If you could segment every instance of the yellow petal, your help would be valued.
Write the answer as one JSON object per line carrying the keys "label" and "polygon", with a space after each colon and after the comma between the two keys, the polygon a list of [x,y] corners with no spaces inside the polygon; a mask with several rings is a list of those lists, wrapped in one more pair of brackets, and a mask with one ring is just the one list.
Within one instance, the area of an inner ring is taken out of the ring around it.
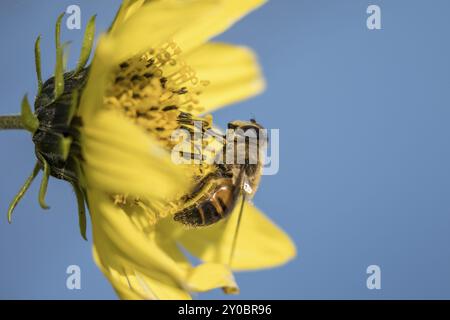
{"label": "yellow petal", "polygon": [[89,120],[95,117],[95,113],[101,110],[103,106],[103,99],[108,79],[110,76],[114,66],[112,62],[113,49],[104,35],[99,38],[97,46],[90,69],[86,86],[82,94],[79,105],[78,114],[84,122]]}
{"label": "yellow petal", "polygon": [[106,37],[114,48],[114,64],[123,61],[132,56],[160,46],[169,40],[173,40],[183,51],[187,52],[226,30],[229,27],[244,15],[262,4],[265,0],[182,0],[175,0],[171,1],[154,1],[147,3],[136,11],[118,27]]}
{"label": "yellow petal", "polygon": [[88,190],[88,198],[92,219],[94,247],[93,252],[96,263],[111,283],[120,297],[124,299],[191,299],[190,291],[204,291],[221,287],[237,290],[231,271],[222,265],[206,264],[193,268],[177,247],[174,239],[170,238],[170,235],[158,232],[157,227],[144,230],[133,222],[134,212],[128,212],[113,204],[107,196],[100,192]]}
{"label": "yellow petal", "polygon": [[[213,37],[225,31],[245,15],[254,10],[266,2],[266,0],[222,0],[220,1],[216,1],[218,9],[219,10],[211,11],[209,16],[204,16],[196,21],[194,21],[180,32],[174,35],[173,40],[181,47],[184,52],[187,52],[207,41]],[[200,2],[207,2],[204,0],[200,0]]]}
{"label": "yellow petal", "polygon": [[141,270],[136,273],[135,278],[128,276],[131,280],[130,281],[136,288],[136,284],[140,285],[140,289],[148,297],[153,295],[156,298],[162,300],[182,300],[191,299],[190,292],[203,292],[219,288],[224,288],[230,292],[235,293],[239,292],[233,276],[230,270],[223,265],[206,263],[191,269],[188,271],[184,288],[179,287],[168,279],[160,276],[154,276],[146,270]]}
{"label": "yellow petal", "polygon": [[191,299],[191,295],[186,289],[178,287],[172,284],[168,280],[164,281],[163,278],[152,277],[148,276],[143,273],[142,274],[138,273],[137,276],[137,280],[142,288],[147,292],[151,292],[157,300],[187,300]]}
{"label": "yellow petal", "polygon": [[[122,299],[130,300],[143,299],[150,300],[191,299],[189,292],[185,289],[185,285],[178,280],[165,273],[151,267],[144,268],[127,259],[124,255],[117,251],[112,242],[108,251],[104,249],[109,240],[102,240],[107,243],[101,245],[97,245],[100,240],[98,236],[93,249],[95,262],[108,279],[118,295]],[[157,259],[160,257],[156,254],[153,258]]]}
{"label": "yellow petal", "polygon": [[[102,99],[105,91],[105,86],[111,70],[115,66],[131,57],[159,47],[168,41],[174,41],[185,54],[204,43],[209,39],[224,31],[248,12],[263,4],[265,0],[167,0],[165,1],[150,1],[142,5],[141,1],[127,1],[124,9],[120,11],[113,30],[99,39],[86,87],[81,98],[79,113],[83,118],[91,118],[96,111],[102,107],[103,103]],[[248,84],[241,92],[234,92],[235,100],[251,94],[252,89],[256,93],[258,88],[247,88]],[[219,105],[224,103],[219,98],[216,102],[213,98],[210,105]],[[229,84],[223,84],[220,90],[229,90]],[[253,82],[248,79],[244,81]]]}
{"label": "yellow petal", "polygon": [[157,1],[151,2],[143,6],[120,26],[114,33],[110,33],[106,36],[107,46],[111,48],[114,53],[112,56],[112,63],[117,64],[125,60],[134,55],[143,53],[152,48],[157,48],[169,40],[172,40],[176,34],[185,30],[192,24],[203,19],[219,9],[218,1],[212,0],[204,1]]}
{"label": "yellow petal", "polygon": [[[296,254],[296,249],[294,244],[287,234],[285,233],[252,205],[246,202],[243,214],[232,265],[232,270],[249,270],[274,267],[285,263],[292,259]],[[209,227],[194,229],[188,229],[183,231],[180,236],[180,242],[191,253],[204,261],[227,264],[229,260],[233,239],[236,229],[239,207],[232,214],[228,221],[223,221]]]}
{"label": "yellow petal", "polygon": [[110,28],[109,32],[114,32],[130,17],[144,4],[145,0],[124,0],[122,3],[120,8],[116,15],[115,19]]}
{"label": "yellow petal", "polygon": [[189,273],[187,281],[190,289],[197,292],[202,292],[217,288],[225,288],[228,292],[237,293],[240,291],[229,268],[222,264],[209,263],[205,263],[195,268]]}
{"label": "yellow petal", "polygon": [[[220,7],[217,0],[208,0],[202,1],[153,1],[140,7],[141,1],[128,1],[124,3],[125,7],[120,10],[117,17],[118,21],[113,24],[113,29],[100,37],[96,48],[87,83],[82,95],[79,108],[79,115],[84,119],[89,119],[95,117],[95,112],[102,108],[104,95],[107,82],[113,68],[129,58],[152,49],[158,48],[164,43],[172,39],[175,34],[182,31],[188,25],[211,15],[211,11],[217,11]],[[131,9],[134,14],[129,14]]]}
{"label": "yellow petal", "polygon": [[97,113],[95,118],[90,121],[86,121],[82,129],[83,168],[86,176],[88,187],[106,191],[117,194],[132,194],[138,196],[147,196],[153,198],[163,198],[172,196],[177,192],[181,192],[186,185],[185,173],[182,168],[171,161],[170,153],[158,147],[156,142],[151,139],[145,132],[128,120],[112,112],[105,112]]}
{"label": "yellow petal", "polygon": [[97,264],[113,286],[121,298],[126,299],[167,299],[173,296],[188,299],[190,295],[183,289],[186,271],[181,267],[163,250],[157,244],[152,237],[152,232],[145,233],[132,222],[131,216],[111,202],[108,197],[99,192],[89,191],[88,198],[91,212],[94,244],[94,257]]}
{"label": "yellow petal", "polygon": [[189,292],[183,286],[178,284],[176,280],[166,275],[151,268],[143,268],[136,265],[122,256],[117,254],[113,254],[114,248],[105,253],[104,248],[100,249],[95,245],[93,250],[95,262],[110,282],[118,295],[121,299],[130,300],[170,300],[174,299],[181,300],[191,299]]}
{"label": "yellow petal", "polygon": [[193,268],[176,245],[175,239],[170,238],[170,234],[164,234],[163,229],[149,228],[145,231],[134,223],[131,217],[134,213],[125,211],[112,203],[109,198],[100,192],[88,191],[88,199],[91,211],[94,246],[93,252],[95,261],[99,267],[111,283],[120,297],[124,299],[191,299],[190,291],[200,292],[223,287],[235,292],[238,290],[231,271],[223,265],[211,264],[203,264],[197,267]]}
{"label": "yellow petal", "polygon": [[106,263],[102,261],[98,253],[96,246],[94,244],[93,249],[93,257],[95,262],[99,268],[111,284],[116,292],[120,299],[127,300],[132,300],[151,299],[151,297],[140,294],[139,291],[133,289],[130,282],[122,270],[122,273],[111,267],[111,263]]}
{"label": "yellow petal", "polygon": [[114,205],[109,197],[101,192],[93,191],[88,189],[88,201],[91,213],[94,243],[100,256],[107,255],[117,256],[122,258],[137,266],[154,270],[170,277],[181,283],[183,278],[184,272],[171,258],[168,254],[161,249],[153,240],[134,224],[130,216],[118,206]]}
{"label": "yellow petal", "polygon": [[160,248],[170,256],[178,265],[186,271],[186,289],[192,292],[203,292],[218,288],[225,288],[229,291],[235,293],[239,292],[239,289],[236,283],[233,275],[230,269],[226,266],[222,264],[210,263],[201,264],[193,268],[179,247],[176,242],[176,237],[172,230],[173,225],[170,221],[171,217],[168,217],[160,222],[156,227],[156,231],[155,240]]}
{"label": "yellow petal", "polygon": [[245,47],[235,46],[222,43],[207,43],[195,49],[183,58],[196,72],[198,77],[209,81],[210,83],[202,93],[200,97],[201,105],[205,108],[205,112],[209,112],[226,105],[231,104],[258,94],[264,90],[265,85],[257,59],[253,52],[249,49]]}

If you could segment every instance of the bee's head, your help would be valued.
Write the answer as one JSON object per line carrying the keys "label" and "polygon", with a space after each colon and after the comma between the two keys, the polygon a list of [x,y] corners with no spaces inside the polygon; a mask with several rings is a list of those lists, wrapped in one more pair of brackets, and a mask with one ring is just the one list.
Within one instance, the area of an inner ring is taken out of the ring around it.
{"label": "bee's head", "polygon": [[254,119],[250,119],[249,121],[243,121],[239,120],[233,121],[228,123],[228,129],[235,130],[237,135],[242,134],[247,134],[250,132],[249,131],[255,134],[256,134],[256,138],[260,141],[267,143],[267,138],[268,140],[267,134],[265,128],[261,125]]}
{"label": "bee's head", "polygon": [[258,123],[257,123],[255,119],[251,119],[248,121],[244,121],[238,120],[228,123],[228,129],[233,129],[235,130],[240,128],[241,129],[244,131],[248,130],[249,129],[261,130],[265,128],[264,127]]}

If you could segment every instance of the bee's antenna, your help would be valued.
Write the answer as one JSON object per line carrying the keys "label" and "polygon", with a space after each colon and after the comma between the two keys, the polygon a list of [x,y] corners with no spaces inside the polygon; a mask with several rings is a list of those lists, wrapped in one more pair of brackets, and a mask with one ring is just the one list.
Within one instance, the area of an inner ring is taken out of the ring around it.
{"label": "bee's antenna", "polygon": [[230,255],[229,260],[229,264],[228,264],[230,268],[232,267],[232,263],[237,242],[238,235],[242,218],[242,217],[244,206],[246,199],[246,192],[244,191],[243,193],[242,200],[239,213],[236,229],[233,240]]}

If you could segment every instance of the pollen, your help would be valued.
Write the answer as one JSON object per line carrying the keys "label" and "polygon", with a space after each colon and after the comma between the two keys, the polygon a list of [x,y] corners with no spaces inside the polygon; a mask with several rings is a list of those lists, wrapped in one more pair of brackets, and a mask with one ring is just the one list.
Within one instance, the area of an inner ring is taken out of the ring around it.
{"label": "pollen", "polygon": [[161,199],[150,199],[127,195],[114,195],[112,199],[115,205],[123,209],[129,216],[132,222],[139,228],[146,231],[151,231],[155,224],[161,219],[173,214],[177,211],[180,204],[175,201],[165,201]]}
{"label": "pollen", "polygon": [[[183,114],[200,114],[204,109],[200,104],[199,97],[208,85],[208,81],[199,79],[193,69],[180,59],[181,49],[171,40],[157,49],[151,49],[141,55],[132,58],[119,64],[110,80],[107,91],[104,97],[104,103],[107,108],[116,110],[120,112],[157,138],[164,147],[170,148],[170,137],[173,131],[181,127]],[[211,123],[211,119],[195,118],[191,116],[191,122],[197,120],[205,122],[207,128]]]}

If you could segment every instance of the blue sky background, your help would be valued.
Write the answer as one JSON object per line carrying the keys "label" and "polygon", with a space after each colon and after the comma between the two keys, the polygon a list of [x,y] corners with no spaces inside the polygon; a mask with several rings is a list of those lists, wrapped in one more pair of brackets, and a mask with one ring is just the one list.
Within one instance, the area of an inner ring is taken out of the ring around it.
{"label": "blue sky background", "polygon": [[[278,175],[264,178],[255,203],[292,236],[298,246],[299,258],[279,269],[237,275],[242,299],[450,298],[450,154],[448,146],[450,135],[450,52],[449,1],[315,0],[275,0],[251,15],[221,36],[220,40],[249,45],[258,52],[268,81],[268,90],[259,97],[215,113],[216,120],[223,125],[231,120],[254,117],[268,128],[281,128],[281,167]],[[5,218],[0,219],[0,298],[115,299],[115,294],[92,261],[90,243],[83,242],[78,233],[75,199],[68,184],[52,179],[48,194],[49,211],[43,212],[37,204],[37,182],[16,210],[13,225],[7,225],[6,216],[7,205],[31,171],[34,163],[33,147],[29,135],[23,132],[0,132],[0,213],[5,213]],[[23,93],[35,94],[36,86],[33,56],[34,39],[42,33],[43,72],[46,78],[52,74],[54,66],[53,28],[57,15],[71,4],[79,4],[82,10],[83,25],[92,14],[98,13],[97,28],[103,31],[112,19],[120,1],[43,1],[5,0],[0,5],[0,71],[1,114],[17,113]],[[378,4],[382,11],[382,30],[370,31],[366,28],[366,9],[369,4]],[[82,290],[66,290],[66,267],[72,264],[80,265],[82,272]],[[366,289],[366,267],[373,264],[380,265],[382,272],[382,290]],[[71,62],[77,58],[83,31],[62,29],[64,39],[73,40]],[[204,298],[226,299],[218,290],[199,297]]]}

